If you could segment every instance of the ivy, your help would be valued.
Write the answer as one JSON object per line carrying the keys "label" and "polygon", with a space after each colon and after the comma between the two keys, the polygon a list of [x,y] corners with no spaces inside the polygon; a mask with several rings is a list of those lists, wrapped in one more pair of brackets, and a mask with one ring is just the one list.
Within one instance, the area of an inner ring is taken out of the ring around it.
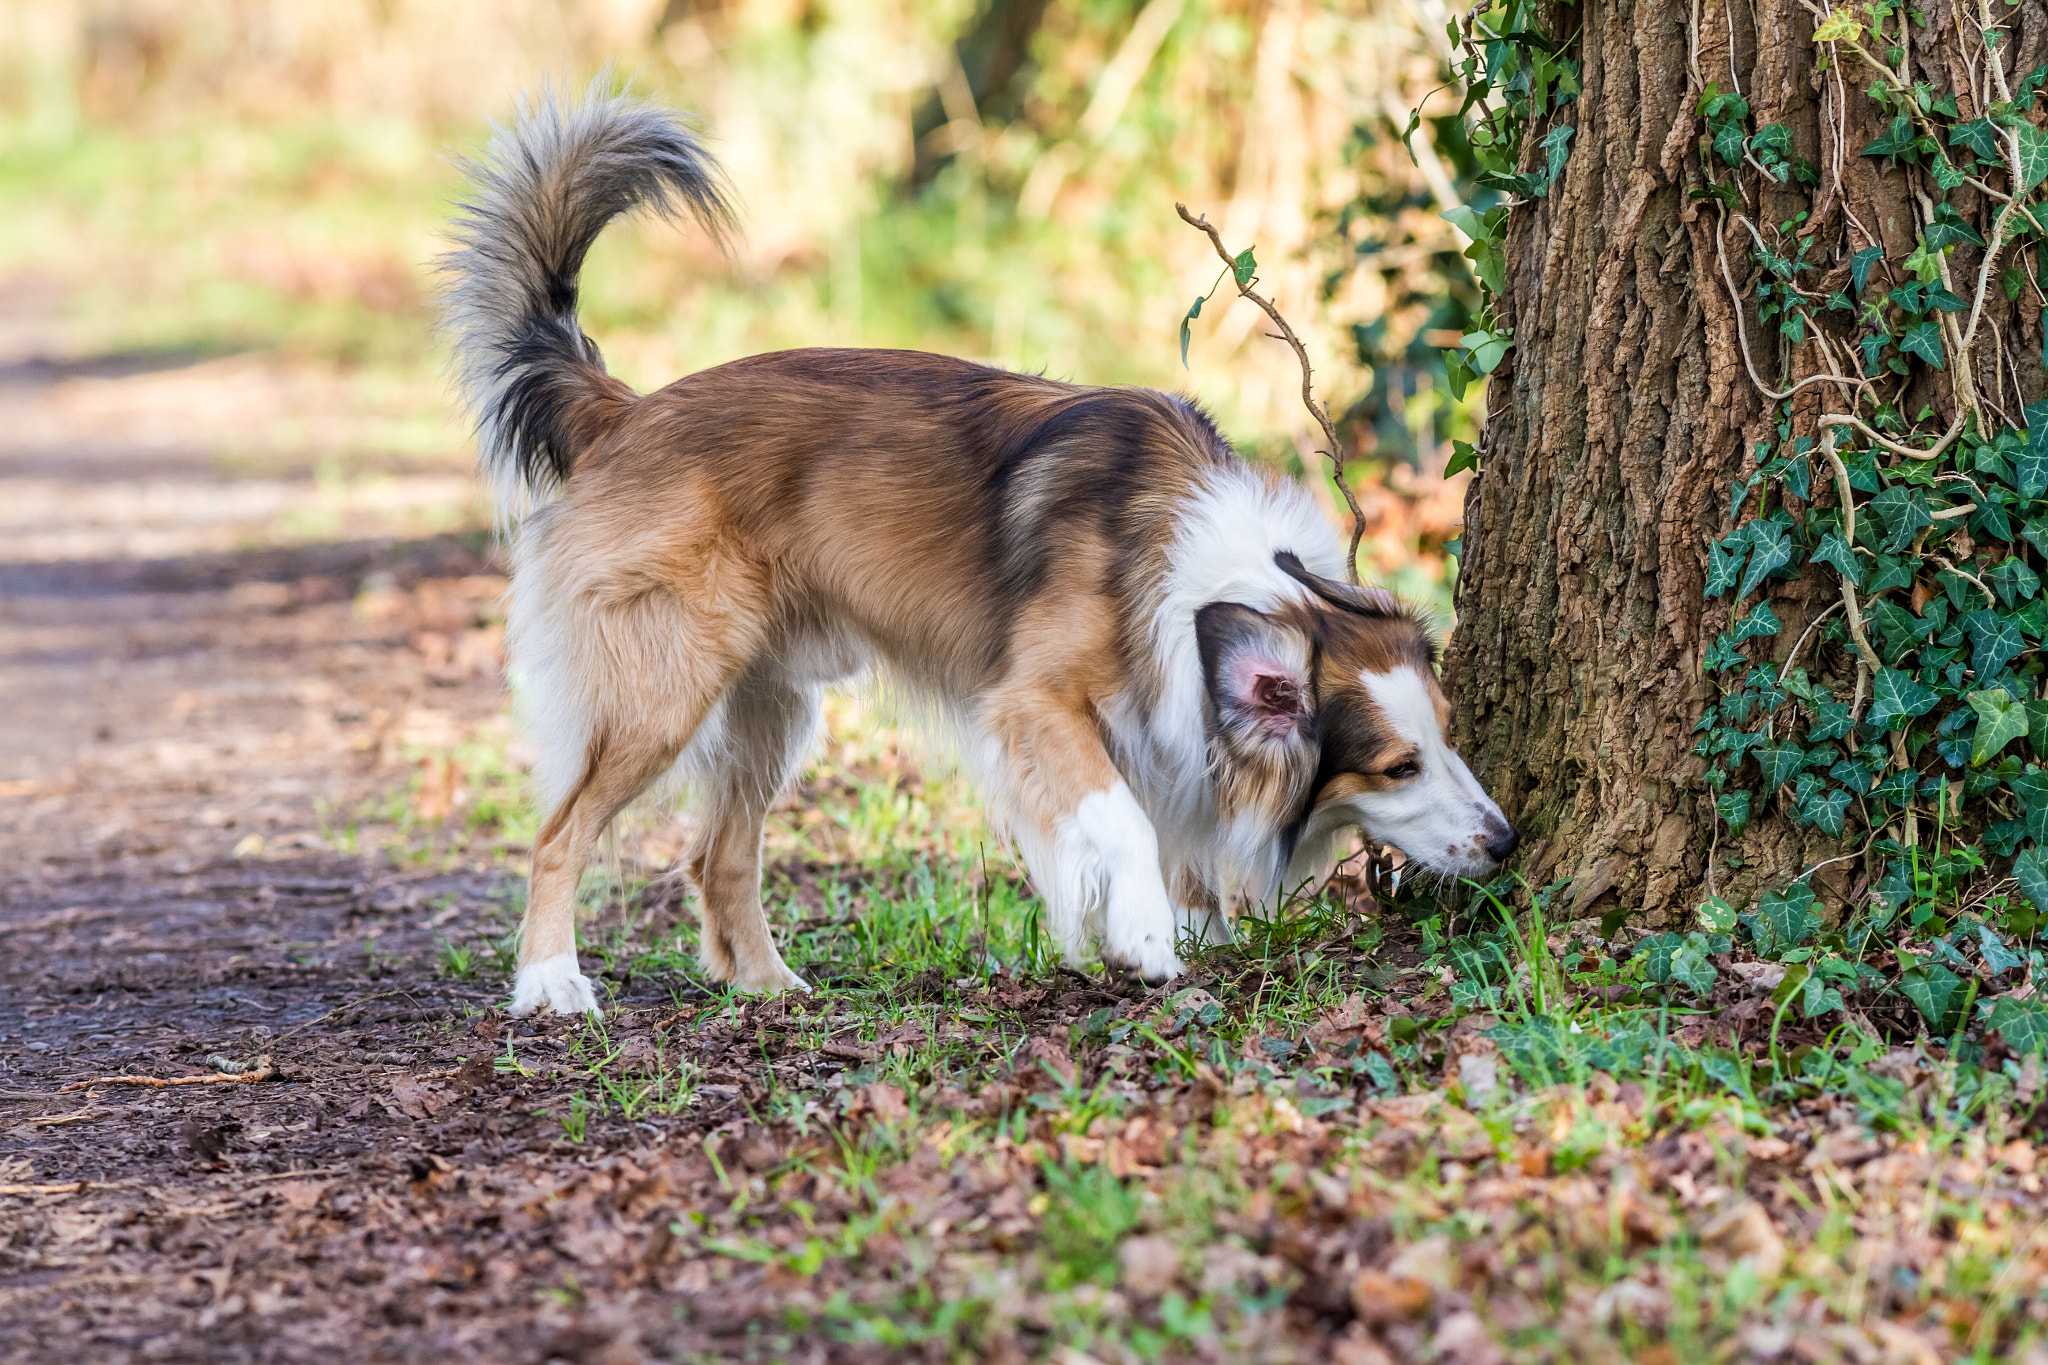
{"label": "ivy", "polygon": [[[1882,244],[1836,213],[1820,231],[1797,206],[1759,222],[1756,205],[1787,203],[1783,189],[1810,185],[1812,206],[1842,194],[1799,158],[1790,126],[1761,121],[1743,92],[1706,83],[1693,109],[1702,133],[1688,193],[1715,217],[1731,259],[1741,242],[1749,276],[1734,304],[1753,319],[1747,368],[1774,396],[1773,431],[1749,445],[1727,489],[1727,520],[1700,544],[1706,639],[1697,664],[1710,693],[1691,734],[1721,887],[1754,851],[1746,836],[1767,819],[1801,830],[1816,863],[1851,863],[1842,906],[1823,907],[1808,870],[1764,882],[1741,908],[1710,896],[1700,932],[1652,934],[1638,944],[1647,986],[1703,1000],[1733,953],[1785,963],[1773,1003],[1813,1020],[1855,1009],[1911,1021],[1943,1042],[1972,1027],[2016,1052],[2048,1051],[2048,1007],[2000,993],[2048,972],[2036,935],[2048,922],[2048,397],[2013,411],[2010,394],[2041,391],[2039,371],[2015,386],[2013,369],[2048,359],[2015,353],[2009,331],[1989,375],[1979,299],[2024,307],[2037,294],[2048,218],[2048,132],[2037,126],[2048,64],[2026,73],[2003,101],[1904,77],[1904,26],[1925,22],[1895,0],[1874,0],[1818,17],[1819,65],[1853,71],[1878,112],[1865,170],[1896,181],[1913,216]],[[1544,31],[1529,0],[1501,0],[1453,23],[1453,81],[1465,91],[1468,134],[1485,183],[1506,198],[1451,211],[1486,306],[1445,357],[1454,395],[1506,363],[1515,341],[1501,322],[1509,223],[1567,174],[1574,134],[1575,39]],[[1982,74],[2001,33],[1989,31],[1975,69]]]}

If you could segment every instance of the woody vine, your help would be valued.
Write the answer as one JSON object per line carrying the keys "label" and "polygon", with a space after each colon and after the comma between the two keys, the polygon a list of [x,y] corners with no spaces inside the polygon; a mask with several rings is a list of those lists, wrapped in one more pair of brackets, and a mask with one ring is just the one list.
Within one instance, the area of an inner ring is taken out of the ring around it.
{"label": "woody vine", "polygon": [[[2013,1054],[2048,1047],[2048,1012],[2031,988],[2048,966],[2039,944],[2048,920],[2048,627],[2048,398],[2030,401],[2048,354],[2017,352],[1986,318],[1987,298],[2044,302],[2040,246],[2048,237],[2048,132],[2037,126],[2048,66],[2016,72],[2002,18],[2018,0],[1959,0],[1970,78],[1951,90],[1915,73],[1912,54],[1927,16],[1891,0],[1809,5],[1817,69],[1845,96],[1875,100],[1886,131],[1859,149],[1847,143],[1840,101],[1818,165],[1799,158],[1785,124],[1756,125],[1744,94],[1705,77],[1693,32],[1700,210],[1718,215],[1717,258],[1705,263],[1699,287],[1724,289],[1735,311],[1745,373],[1778,417],[1729,490],[1727,532],[1707,548],[1706,598],[1727,604],[1729,625],[1706,642],[1701,666],[1715,693],[1694,728],[1713,840],[1698,925],[1633,944],[1644,991],[1680,1000],[1706,996],[1734,956],[1782,964],[1776,1010],[1931,1037],[1981,1052],[1994,1035]],[[1445,214],[1472,240],[1466,253],[1487,305],[1444,362],[1454,394],[1495,371],[1515,343],[1496,310],[1507,276],[1503,247],[1512,214],[1550,193],[1569,161],[1579,77],[1573,35],[1544,32],[1531,0],[1481,4],[1449,27],[1464,129],[1494,202]],[[1781,815],[1835,851],[1739,907],[1720,894],[1737,840],[1766,811]],[[1840,197],[1844,162],[1860,155],[1903,181],[1914,209],[1910,251],[1891,251]],[[1773,595],[1816,571],[1828,576],[1831,600],[1787,641]],[[1822,906],[1814,874],[1834,862],[1859,872],[1847,905]],[[1805,189],[1809,207],[1777,220],[1762,210],[1767,190]],[[1455,468],[1483,465],[1485,440],[1459,448]],[[1618,935],[1625,910],[1602,927]]]}

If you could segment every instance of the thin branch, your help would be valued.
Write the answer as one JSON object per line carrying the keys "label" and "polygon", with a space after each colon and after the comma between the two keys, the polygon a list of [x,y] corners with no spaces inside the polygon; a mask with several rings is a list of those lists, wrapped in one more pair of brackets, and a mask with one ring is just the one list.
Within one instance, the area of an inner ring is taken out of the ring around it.
{"label": "thin branch", "polygon": [[[1300,365],[1302,380],[1302,402],[1320,427],[1328,448],[1320,452],[1331,460],[1335,482],[1351,514],[1353,526],[1346,566],[1349,583],[1360,585],[1357,560],[1364,529],[1364,514],[1345,474],[1343,446],[1326,408],[1313,396],[1311,364],[1305,346],[1274,304],[1254,289],[1249,281],[1238,282],[1233,268],[1232,278],[1240,295],[1260,308],[1279,330],[1279,338],[1292,348]],[[1206,234],[1226,267],[1234,268],[1236,261],[1221,240],[1219,231],[1204,217],[1192,216],[1184,204],[1175,203],[1182,220]]]}

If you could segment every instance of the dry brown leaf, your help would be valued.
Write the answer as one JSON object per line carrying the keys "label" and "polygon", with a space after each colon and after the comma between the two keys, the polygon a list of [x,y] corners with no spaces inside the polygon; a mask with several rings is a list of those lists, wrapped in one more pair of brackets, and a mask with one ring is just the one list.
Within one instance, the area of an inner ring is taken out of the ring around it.
{"label": "dry brown leaf", "polygon": [[1784,1267],[1787,1253],[1783,1239],[1761,1205],[1751,1202],[1734,1206],[1711,1219],[1700,1233],[1703,1245],[1748,1262],[1759,1278],[1767,1282],[1775,1279]]}
{"label": "dry brown leaf", "polygon": [[1381,1325],[1407,1318],[1421,1317],[1427,1311],[1435,1293],[1428,1283],[1412,1275],[1394,1275],[1367,1268],[1354,1276],[1351,1286],[1352,1304],[1360,1320],[1373,1325]]}
{"label": "dry brown leaf", "polygon": [[1180,1273],[1180,1251],[1173,1242],[1158,1236],[1136,1236],[1125,1240],[1119,1250],[1119,1258],[1122,1266],[1121,1285],[1128,1292],[1142,1298],[1159,1298],[1173,1287]]}

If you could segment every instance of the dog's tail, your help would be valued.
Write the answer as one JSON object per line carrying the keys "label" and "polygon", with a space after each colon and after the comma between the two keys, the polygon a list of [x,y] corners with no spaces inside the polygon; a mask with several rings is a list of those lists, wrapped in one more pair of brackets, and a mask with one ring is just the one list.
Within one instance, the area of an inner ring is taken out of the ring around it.
{"label": "dog's tail", "polygon": [[673,113],[621,96],[607,95],[595,82],[578,103],[544,89],[521,103],[511,127],[497,126],[483,160],[466,165],[472,189],[451,226],[455,248],[439,262],[449,282],[442,297],[440,330],[452,347],[455,374],[478,429],[480,463],[498,498],[499,516],[511,521],[570,477],[577,456],[632,399],[631,391],[606,374],[599,353],[577,322],[578,276],[588,250],[605,225],[621,214],[644,206],[672,219],[689,215],[722,240],[735,219],[721,172],[698,139]]}

